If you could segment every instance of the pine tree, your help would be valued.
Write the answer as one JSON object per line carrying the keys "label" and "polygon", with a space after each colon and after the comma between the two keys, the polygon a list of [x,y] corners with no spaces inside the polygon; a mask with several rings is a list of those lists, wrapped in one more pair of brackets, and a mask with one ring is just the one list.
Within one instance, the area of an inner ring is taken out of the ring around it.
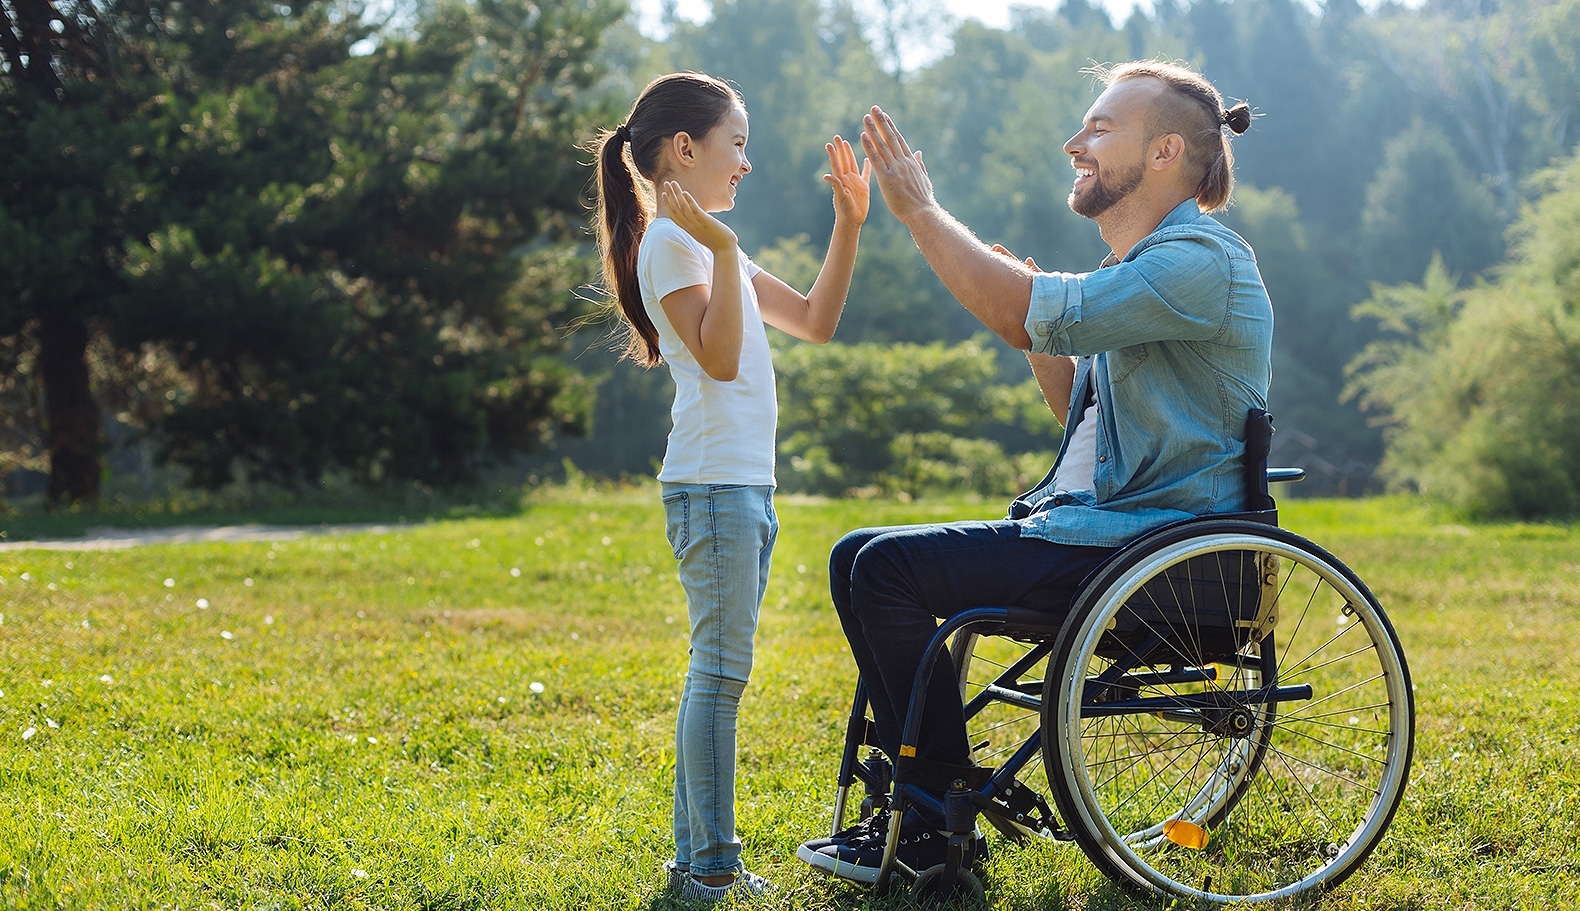
{"label": "pine tree", "polygon": [[[520,451],[554,428],[582,422],[591,393],[552,356],[577,303],[570,290],[588,277],[584,263],[552,242],[578,236],[586,172],[573,148],[584,131],[599,37],[622,11],[610,2],[487,0],[431,6],[408,34],[378,33],[350,8],[331,2],[133,0],[84,9],[105,66],[61,75],[66,104],[23,89],[12,64],[1,144],[28,169],[0,184],[0,230],[49,242],[9,251],[0,331],[10,334],[35,321],[43,327],[46,367],[51,312],[68,312],[81,336],[101,325],[123,350],[155,345],[172,352],[187,379],[163,421],[167,455],[206,487],[225,484],[239,467],[251,476],[311,480],[336,467],[367,481],[396,477],[442,483],[464,477],[486,454]],[[97,436],[70,466],[52,444],[52,472],[98,477]],[[82,202],[48,207],[72,181],[82,184]],[[61,483],[67,499],[93,499],[94,487]],[[49,271],[75,280],[46,295]],[[74,311],[59,302],[69,290],[81,304]]]}

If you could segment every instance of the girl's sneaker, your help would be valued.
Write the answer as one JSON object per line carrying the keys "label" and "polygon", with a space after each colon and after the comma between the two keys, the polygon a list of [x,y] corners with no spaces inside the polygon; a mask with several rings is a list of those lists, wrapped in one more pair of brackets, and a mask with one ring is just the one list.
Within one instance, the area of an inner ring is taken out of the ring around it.
{"label": "girl's sneaker", "polygon": [[673,860],[668,860],[661,867],[668,880],[668,891],[672,894],[678,894],[684,885],[684,881],[690,879],[689,872],[689,867],[682,867]]}
{"label": "girl's sneaker", "polygon": [[689,874],[683,874],[684,879],[676,895],[681,899],[698,900],[713,904],[732,898],[748,899],[765,895],[772,890],[772,886],[766,879],[743,869],[730,884],[718,886],[708,886]]}

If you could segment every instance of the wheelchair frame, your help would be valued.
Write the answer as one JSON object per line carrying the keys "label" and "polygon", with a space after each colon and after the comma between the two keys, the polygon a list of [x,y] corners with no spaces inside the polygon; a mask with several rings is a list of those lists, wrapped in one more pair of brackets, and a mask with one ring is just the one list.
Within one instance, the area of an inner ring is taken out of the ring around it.
{"label": "wheelchair frame", "polygon": [[[1247,423],[1266,424],[1259,439],[1248,433],[1246,472],[1254,513],[1200,517],[1150,532],[1115,553],[1088,577],[1065,616],[1025,608],[979,606],[941,622],[918,667],[900,747],[918,742],[927,683],[946,649],[959,675],[968,724],[992,710],[1021,711],[1033,733],[1017,735],[993,756],[1007,754],[978,789],[957,781],[942,800],[917,787],[893,781],[893,763],[878,749],[863,682],[857,681],[840,768],[832,832],[844,829],[852,786],[865,786],[861,814],[891,813],[878,890],[906,881],[918,896],[960,895],[984,900],[982,884],[963,863],[979,812],[1008,837],[1074,841],[1104,874],[1128,890],[1213,902],[1264,901],[1334,887],[1355,871],[1384,835],[1404,792],[1413,751],[1414,705],[1408,668],[1396,634],[1381,607],[1355,574],[1319,546],[1280,528],[1266,482],[1301,480],[1303,470],[1264,467],[1271,420],[1254,411]],[[912,870],[896,859],[902,815],[913,803],[944,819],[950,835],[947,862],[928,870]],[[1022,655],[996,663],[978,657],[984,637],[1015,643]],[[1018,778],[1041,754],[1054,801]]]}

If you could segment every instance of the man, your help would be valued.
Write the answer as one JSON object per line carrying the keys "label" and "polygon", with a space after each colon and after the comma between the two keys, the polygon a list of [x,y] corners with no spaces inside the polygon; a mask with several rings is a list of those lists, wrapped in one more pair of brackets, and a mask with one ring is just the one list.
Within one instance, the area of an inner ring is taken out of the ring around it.
{"label": "man", "polygon": [[[870,700],[879,741],[896,764],[896,778],[941,796],[957,778],[979,785],[984,773],[972,763],[955,675],[942,666],[932,675],[918,744],[899,743],[914,675],[938,619],[984,604],[1065,611],[1084,576],[1117,548],[1152,528],[1197,515],[1244,509],[1241,457],[1247,410],[1266,407],[1273,311],[1248,244],[1209,216],[1231,199],[1233,161],[1224,127],[1243,134],[1252,116],[1243,103],[1225,112],[1221,95],[1203,77],[1181,66],[1147,61],[1091,70],[1107,88],[1087,112],[1082,129],[1064,145],[1076,173],[1068,205],[1094,222],[1112,251],[1099,270],[1086,274],[1045,273],[981,242],[936,202],[920,151],[913,152],[889,116],[876,106],[865,119],[862,141],[885,201],[953,295],[986,326],[1027,355],[1048,403],[1066,427],[1058,459],[1043,483],[1015,500],[1005,520],[856,530],[841,540],[831,554],[831,593]],[[801,845],[797,856],[822,871],[874,883],[883,853],[886,815],[851,830]],[[940,820],[919,809],[901,825],[899,859],[917,871],[943,861],[947,850]],[[986,844],[977,836],[971,851],[979,856]]]}

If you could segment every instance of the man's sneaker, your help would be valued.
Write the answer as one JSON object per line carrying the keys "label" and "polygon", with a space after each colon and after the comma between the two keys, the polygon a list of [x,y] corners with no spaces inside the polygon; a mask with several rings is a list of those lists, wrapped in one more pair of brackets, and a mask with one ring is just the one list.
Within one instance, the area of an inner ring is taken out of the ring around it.
{"label": "man's sneaker", "polygon": [[[803,843],[797,851],[798,860],[817,866],[808,856],[816,853],[824,847],[876,836],[881,839],[886,839],[888,828],[892,814],[886,811],[879,811],[853,825],[830,836],[826,836]],[[903,823],[903,828],[920,827],[925,824],[915,807],[907,809]]]}
{"label": "man's sneaker", "polygon": [[[868,884],[876,883],[886,847],[887,833],[873,831],[863,838],[847,840],[842,844],[829,844],[810,852],[798,851],[798,857],[815,868],[840,878]],[[906,824],[901,827],[896,859],[915,871],[919,872],[947,861],[949,834],[926,824]],[[987,842],[977,830],[967,843],[964,864],[968,867],[988,858]]]}
{"label": "man's sneaker", "polygon": [[842,845],[852,840],[861,840],[875,835],[885,839],[891,814],[886,812],[879,812],[862,820],[855,824],[830,836],[814,839],[802,844],[797,851],[797,858],[816,867],[817,863],[810,858],[823,848],[835,845]]}
{"label": "man's sneaker", "polygon": [[689,874],[683,874],[683,880],[680,887],[675,894],[682,899],[703,901],[709,904],[714,904],[730,898],[752,898],[762,896],[772,891],[772,885],[764,878],[743,869],[731,883],[719,886],[708,886]]}

